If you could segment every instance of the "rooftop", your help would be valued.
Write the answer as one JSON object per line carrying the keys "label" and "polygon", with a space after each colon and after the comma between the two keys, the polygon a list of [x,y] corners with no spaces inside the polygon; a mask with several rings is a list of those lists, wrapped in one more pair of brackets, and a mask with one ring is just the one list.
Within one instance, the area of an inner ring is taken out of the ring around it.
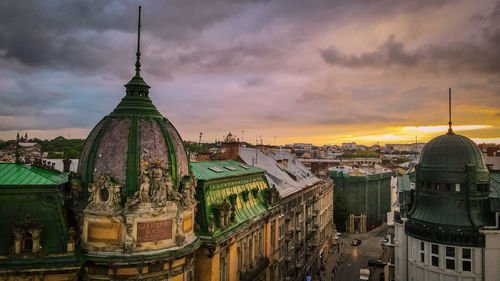
{"label": "rooftop", "polygon": [[55,171],[51,171],[40,168],[27,165],[23,165],[14,163],[0,163],[0,186],[38,186],[43,185],[50,186],[59,185],[65,183],[68,179],[67,173],[60,173]]}
{"label": "rooftop", "polygon": [[235,177],[245,175],[265,172],[264,169],[259,168],[242,163],[234,161],[208,161],[204,162],[191,162],[190,167],[195,176],[199,180],[210,180],[222,178]]}

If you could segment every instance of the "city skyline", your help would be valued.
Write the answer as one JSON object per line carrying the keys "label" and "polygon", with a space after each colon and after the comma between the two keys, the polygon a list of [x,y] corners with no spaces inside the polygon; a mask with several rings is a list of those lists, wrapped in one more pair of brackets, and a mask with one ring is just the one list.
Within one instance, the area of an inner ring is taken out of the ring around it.
{"label": "city skyline", "polygon": [[[183,139],[197,141],[201,130],[204,142],[219,140],[229,132],[240,136],[244,129],[243,140],[252,143],[261,136],[264,144],[284,144],[298,142],[330,144],[354,141],[361,144],[386,143],[410,143],[416,139],[426,141],[447,131],[447,88],[453,88],[453,130],[478,142],[500,142],[500,90],[498,61],[500,6],[496,1],[467,2],[433,1],[413,3],[385,1],[360,4],[338,1],[333,4],[328,1],[311,3],[273,1],[230,3],[219,1],[208,4],[185,1],[178,3],[146,2],[144,6],[143,77],[152,87],[151,97],[158,108],[176,127]],[[135,26],[129,18],[134,16],[136,2],[82,3],[4,3],[1,10],[0,78],[0,139],[12,139],[19,130],[44,139],[69,135],[73,138],[85,138],[94,124],[118,104],[125,91],[122,87],[133,73]]]}

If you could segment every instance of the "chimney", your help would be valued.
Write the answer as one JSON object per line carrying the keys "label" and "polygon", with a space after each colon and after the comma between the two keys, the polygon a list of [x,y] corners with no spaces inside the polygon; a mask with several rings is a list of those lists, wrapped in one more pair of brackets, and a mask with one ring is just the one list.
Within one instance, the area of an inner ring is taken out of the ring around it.
{"label": "chimney", "polygon": [[225,142],[221,144],[221,148],[220,151],[222,160],[237,160],[239,155],[240,143],[238,142]]}
{"label": "chimney", "polygon": [[69,158],[65,158],[63,161],[63,172],[69,173],[70,171],[70,167],[72,162]]}

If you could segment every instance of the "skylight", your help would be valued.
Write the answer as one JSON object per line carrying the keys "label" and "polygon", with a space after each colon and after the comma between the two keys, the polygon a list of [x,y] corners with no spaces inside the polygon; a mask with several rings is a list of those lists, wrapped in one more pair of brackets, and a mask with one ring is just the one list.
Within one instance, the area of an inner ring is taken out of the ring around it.
{"label": "skylight", "polygon": [[209,169],[218,173],[220,173],[224,172],[224,171],[216,167],[209,167]]}
{"label": "skylight", "polygon": [[223,167],[231,171],[236,171],[237,169],[231,166],[225,166]]}
{"label": "skylight", "polygon": [[239,166],[245,169],[249,169],[249,167],[245,165],[241,164]]}

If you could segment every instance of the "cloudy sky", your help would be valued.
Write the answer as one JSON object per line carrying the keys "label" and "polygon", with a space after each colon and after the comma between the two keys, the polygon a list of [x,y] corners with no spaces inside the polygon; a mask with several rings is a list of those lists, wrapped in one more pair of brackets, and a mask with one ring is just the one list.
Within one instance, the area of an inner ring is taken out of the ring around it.
{"label": "cloudy sky", "polygon": [[204,141],[213,141],[230,132],[251,143],[260,135],[265,144],[307,142],[326,144],[354,141],[360,143],[390,143],[426,140],[445,131],[448,120],[448,87],[453,91],[453,121],[455,130],[478,141],[500,142],[500,1],[402,1],[398,0],[360,1],[305,1],[301,0],[225,1],[12,1],[0,1],[0,139],[13,138],[18,130],[40,138],[50,138],[60,135],[84,139],[92,127],[115,107],[125,93],[123,85],[133,76],[136,40],[137,6],[143,5],[142,69],[144,78],[151,87],[150,96],[157,107],[176,127],[184,139],[197,140],[200,131]]}

